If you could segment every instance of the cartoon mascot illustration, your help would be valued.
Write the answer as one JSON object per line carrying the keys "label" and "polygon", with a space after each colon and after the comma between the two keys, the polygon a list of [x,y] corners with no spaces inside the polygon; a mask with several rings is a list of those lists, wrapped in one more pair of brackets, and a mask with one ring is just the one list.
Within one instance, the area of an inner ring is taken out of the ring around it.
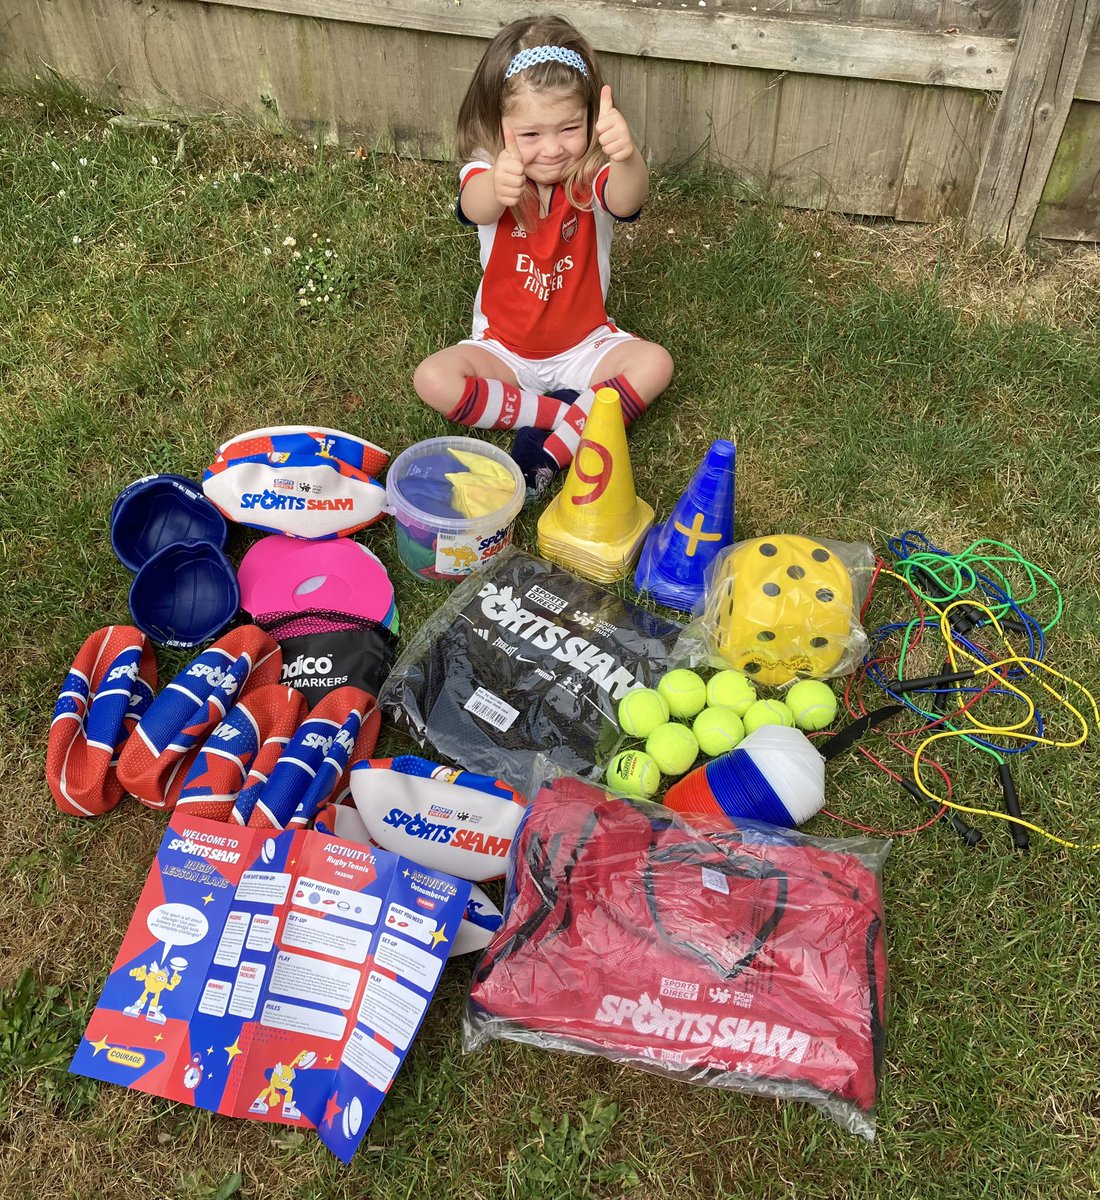
{"label": "cartoon mascot illustration", "polygon": [[316,1061],[316,1054],[310,1050],[302,1050],[287,1067],[279,1061],[265,1073],[265,1077],[269,1082],[268,1087],[257,1096],[250,1106],[249,1112],[253,1114],[267,1114],[270,1108],[277,1105],[282,1101],[282,1117],[289,1120],[295,1120],[301,1117],[301,1112],[293,1101],[293,1081],[298,1070],[309,1069]]}
{"label": "cartoon mascot illustration", "polygon": [[167,1019],[162,1010],[161,1001],[162,994],[173,990],[181,983],[180,964],[187,965],[180,960],[174,959],[168,965],[172,967],[172,975],[155,960],[147,966],[140,965],[130,970],[128,975],[144,983],[144,989],[138,1000],[133,1004],[125,1007],[122,1011],[128,1016],[139,1017],[148,1000],[146,1020],[163,1025]]}

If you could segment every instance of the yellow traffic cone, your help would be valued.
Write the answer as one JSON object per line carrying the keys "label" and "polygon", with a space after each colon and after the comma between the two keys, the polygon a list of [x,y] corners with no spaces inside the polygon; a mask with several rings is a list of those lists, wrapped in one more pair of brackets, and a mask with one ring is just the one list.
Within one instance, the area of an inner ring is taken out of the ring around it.
{"label": "yellow traffic cone", "polygon": [[599,389],[563,489],[546,509],[538,521],[538,539],[540,554],[596,582],[611,583],[624,579],[631,570],[654,519],[654,509],[636,496],[619,395],[613,388]]}

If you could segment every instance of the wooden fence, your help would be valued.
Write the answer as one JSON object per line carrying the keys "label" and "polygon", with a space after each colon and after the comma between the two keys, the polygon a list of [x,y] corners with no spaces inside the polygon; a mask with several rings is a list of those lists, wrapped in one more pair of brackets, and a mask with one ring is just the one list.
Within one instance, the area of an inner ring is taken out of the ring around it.
{"label": "wooden fence", "polygon": [[599,50],[617,98],[652,162],[663,167],[724,167],[792,205],[923,222],[964,215],[975,237],[1018,246],[1030,235],[1100,241],[1100,0],[589,0],[544,3],[487,0],[0,0],[0,74],[19,85],[45,66],[119,111],[176,115],[225,112],[288,124],[313,136],[431,158],[448,158],[457,108],[486,40],[505,22],[540,8],[572,19]]}

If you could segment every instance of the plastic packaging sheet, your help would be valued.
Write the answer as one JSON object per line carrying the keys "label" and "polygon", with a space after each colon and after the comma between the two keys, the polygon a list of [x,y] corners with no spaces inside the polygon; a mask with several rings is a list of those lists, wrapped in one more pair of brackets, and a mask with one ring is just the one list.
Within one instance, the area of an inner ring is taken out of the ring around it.
{"label": "plastic packaging sheet", "polygon": [[858,618],[873,575],[874,553],[867,543],[844,543],[793,535],[777,535],[740,541],[722,551],[708,569],[702,610],[688,627],[677,653],[686,660],[730,666],[743,671],[764,686],[781,687],[800,677],[824,679],[849,673],[862,658],[869,642]]}
{"label": "plastic packaging sheet", "polygon": [[529,790],[531,800],[513,847],[502,924],[476,969],[464,1021],[466,1050],[498,1038],[595,1055],[694,1083],[817,1104],[850,1132],[874,1138],[873,1112],[882,1060],[887,982],[880,876],[890,843],[871,839],[821,839],[760,824],[732,825],[716,817],[692,816],[689,823],[658,804],[627,799],[574,776],[562,775],[540,760]]}
{"label": "plastic packaging sheet", "polygon": [[383,689],[379,702],[386,715],[418,742],[468,770],[498,778],[521,790],[527,785],[540,748],[569,771],[586,778],[598,777],[620,733],[613,717],[619,700],[633,687],[653,684],[671,665],[670,654],[684,626],[636,606],[558,566],[510,547],[462,584],[424,624],[400,656]]}

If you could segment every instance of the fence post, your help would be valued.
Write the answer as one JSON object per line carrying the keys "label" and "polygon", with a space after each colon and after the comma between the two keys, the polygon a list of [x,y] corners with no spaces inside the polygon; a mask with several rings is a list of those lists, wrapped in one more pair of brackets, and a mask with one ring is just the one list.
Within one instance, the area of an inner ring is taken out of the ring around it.
{"label": "fence post", "polygon": [[1100,0],[1033,0],[1023,22],[1017,50],[1001,96],[975,184],[967,218],[967,231],[973,239],[1020,249],[1026,242],[1065,123],[1086,51],[1100,15]]}

